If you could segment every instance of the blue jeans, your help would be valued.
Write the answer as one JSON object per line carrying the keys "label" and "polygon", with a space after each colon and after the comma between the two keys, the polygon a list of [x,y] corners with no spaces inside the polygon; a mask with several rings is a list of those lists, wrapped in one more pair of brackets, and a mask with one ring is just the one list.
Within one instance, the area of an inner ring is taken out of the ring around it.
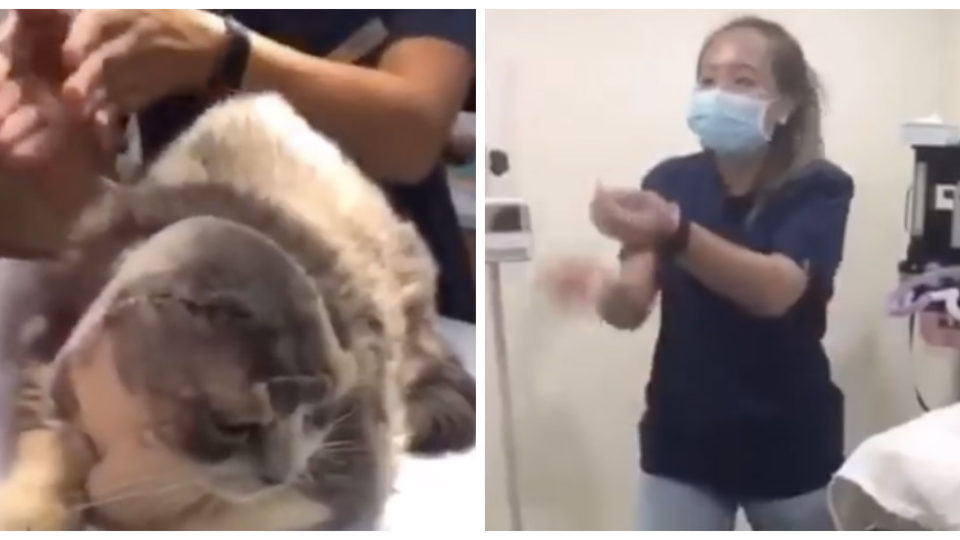
{"label": "blue jeans", "polygon": [[639,530],[660,531],[682,530],[689,531],[734,530],[737,509],[742,507],[752,530],[834,530],[833,521],[829,513],[825,488],[786,499],[740,500],[719,494],[708,488],[641,472],[639,508]]}

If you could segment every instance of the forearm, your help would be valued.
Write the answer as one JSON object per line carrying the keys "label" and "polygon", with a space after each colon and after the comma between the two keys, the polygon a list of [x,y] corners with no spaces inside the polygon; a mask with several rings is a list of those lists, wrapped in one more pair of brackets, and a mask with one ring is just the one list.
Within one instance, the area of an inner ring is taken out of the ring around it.
{"label": "forearm", "polygon": [[398,75],[386,71],[356,66],[307,55],[255,34],[252,40],[252,50],[244,82],[245,89],[256,91],[272,90],[280,92],[314,126],[338,141],[368,174],[377,178],[405,182],[415,182],[425,176],[437,161],[447,137],[449,126],[457,110],[437,112],[429,102],[428,91]]}
{"label": "forearm", "polygon": [[696,224],[691,224],[689,242],[681,260],[684,267],[709,289],[741,306],[748,311],[758,316],[778,316],[787,311],[798,299],[806,286],[806,275],[796,264],[784,256],[758,253],[733,243]]}
{"label": "forearm", "polygon": [[601,293],[597,308],[598,313],[602,319],[615,328],[622,330],[633,330],[641,326],[647,318],[651,310],[655,294],[646,295],[643,291],[634,291],[630,285],[618,280],[608,282]]}
{"label": "forearm", "polygon": [[655,269],[657,260],[652,252],[646,252],[628,256],[621,265],[619,275],[609,275],[602,278],[599,288],[597,310],[602,319],[614,327],[624,330],[632,330],[641,326],[648,316],[658,292]]}

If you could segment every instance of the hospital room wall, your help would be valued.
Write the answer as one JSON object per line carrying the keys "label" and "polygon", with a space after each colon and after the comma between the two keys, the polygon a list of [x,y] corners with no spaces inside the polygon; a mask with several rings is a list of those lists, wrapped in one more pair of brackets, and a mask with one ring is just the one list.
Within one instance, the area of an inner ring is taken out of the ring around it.
{"label": "hospital room wall", "polygon": [[[616,247],[591,231],[585,211],[595,180],[635,186],[643,172],[665,157],[695,150],[696,142],[685,126],[684,118],[698,47],[710,29],[735,14],[730,12],[487,12],[487,105],[499,99],[495,74],[512,65],[515,76],[511,118],[501,120],[515,167],[509,179],[490,181],[488,193],[521,195],[530,202],[536,235],[535,261],[504,268],[504,299],[519,441],[519,481],[525,526],[540,529],[616,529],[633,527],[637,454],[634,424],[641,412],[657,322],[656,317],[637,333],[617,333],[589,320],[566,317],[552,310],[531,286],[537,266],[552,256],[568,253],[599,256],[613,262]],[[828,93],[824,126],[829,157],[853,175],[857,189],[850,216],[845,257],[831,309],[827,342],[836,380],[847,396],[847,443],[850,448],[870,434],[916,415],[904,323],[884,317],[884,295],[896,284],[895,266],[905,247],[902,210],[913,156],[897,137],[901,120],[939,112],[960,123],[960,54],[943,53],[960,30],[960,16],[935,12],[777,12],[762,13],[783,23],[800,38]],[[496,529],[508,527],[496,365],[491,332],[486,333],[487,526]],[[947,356],[924,357],[920,379],[932,402],[952,394],[957,377]]]}

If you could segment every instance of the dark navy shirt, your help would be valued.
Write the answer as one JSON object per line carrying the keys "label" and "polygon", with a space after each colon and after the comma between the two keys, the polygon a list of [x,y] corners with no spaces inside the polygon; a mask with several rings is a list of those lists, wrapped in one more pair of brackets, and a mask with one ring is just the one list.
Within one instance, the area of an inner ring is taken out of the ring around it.
{"label": "dark navy shirt", "polygon": [[762,253],[779,253],[790,257],[809,273],[809,285],[799,301],[781,317],[759,318],[705,287],[674,261],[662,261],[657,273],[662,293],[662,314],[650,381],[646,390],[647,410],[640,424],[641,466],[646,472],[706,486],[735,497],[786,498],[824,486],[843,460],[843,396],[831,380],[828,359],[821,342],[826,326],[826,309],[833,292],[833,279],[842,257],[846,219],[854,188],[850,176],[827,161],[815,161],[769,197],[752,216],[753,200],[728,196],[710,153],[702,153],[665,161],[651,171],[642,185],[679,204],[685,217],[732,242]]}
{"label": "dark navy shirt", "polygon": [[[243,24],[260,33],[304,52],[320,56],[330,53],[354,33],[372,20],[379,19],[389,34],[387,40],[357,62],[361,65],[374,66],[384,49],[398,39],[426,36],[442,39],[460,46],[470,54],[475,56],[475,10],[225,10]],[[397,212],[414,223],[429,247],[440,268],[438,288],[438,307],[441,314],[471,323],[475,322],[475,284],[467,250],[461,235],[454,205],[443,167],[438,163],[425,179],[415,185],[403,185],[382,179],[381,186]],[[212,102],[197,96],[170,96],[139,114],[144,159],[149,161],[193,121]]]}

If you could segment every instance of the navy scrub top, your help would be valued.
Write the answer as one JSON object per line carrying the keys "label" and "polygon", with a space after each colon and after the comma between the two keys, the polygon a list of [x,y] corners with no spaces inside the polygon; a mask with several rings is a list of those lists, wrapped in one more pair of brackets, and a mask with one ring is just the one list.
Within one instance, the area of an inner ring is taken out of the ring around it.
{"label": "navy scrub top", "polygon": [[[373,67],[387,45],[401,38],[427,36],[442,39],[460,46],[471,55],[475,56],[475,10],[219,10],[228,13],[253,30],[307,53],[322,56],[331,52],[355,32],[372,20],[380,19],[389,34],[388,40],[357,63]],[[438,308],[441,315],[471,323],[475,322],[475,284],[466,246],[463,241],[453,201],[442,164],[438,163],[424,180],[414,185],[401,185],[387,181],[379,183],[398,214],[414,223],[439,266]],[[208,99],[196,96],[171,96],[155,104],[139,114],[144,160],[150,161],[212,103]]]}
{"label": "navy scrub top", "polygon": [[853,188],[851,177],[828,161],[815,161],[770,196],[755,216],[749,217],[752,200],[728,196],[711,154],[701,153],[665,161],[652,170],[641,186],[679,204],[686,218],[731,241],[758,252],[784,254],[808,270],[809,286],[798,302],[781,317],[759,318],[706,288],[674,261],[661,261],[657,276],[661,287],[661,321],[646,398],[647,408],[639,426],[642,469],[648,473],[706,486],[726,495],[748,498],[786,498],[823,487],[843,461],[843,395],[831,380],[828,359],[821,342],[826,326],[826,309],[833,292],[833,278],[842,257],[845,226]]}

